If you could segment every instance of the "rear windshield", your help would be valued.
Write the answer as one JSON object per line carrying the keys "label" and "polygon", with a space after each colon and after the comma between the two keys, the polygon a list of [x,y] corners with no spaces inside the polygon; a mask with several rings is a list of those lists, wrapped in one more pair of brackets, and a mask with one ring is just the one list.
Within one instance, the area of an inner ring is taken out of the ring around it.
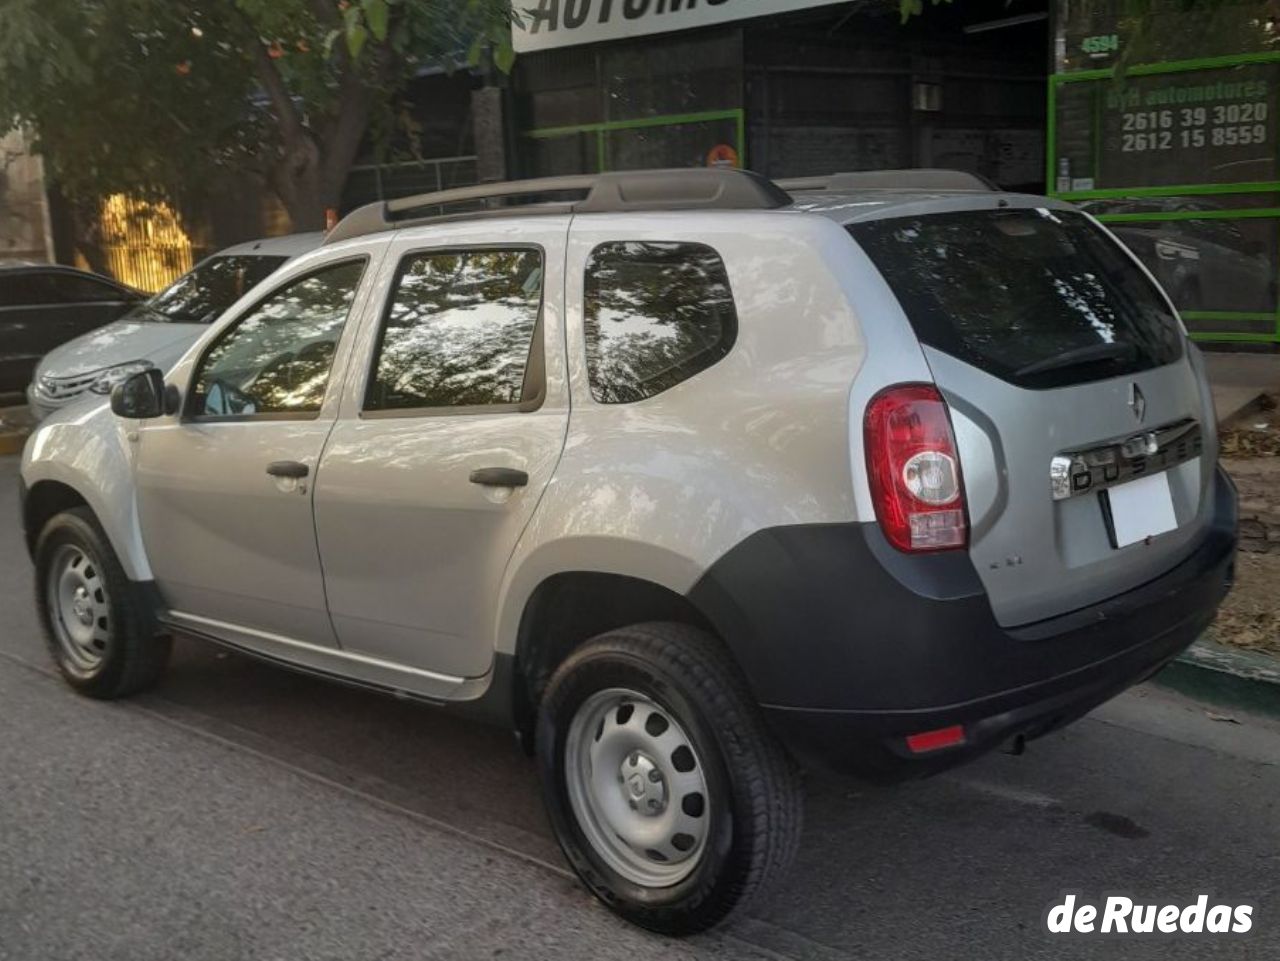
{"label": "rear windshield", "polygon": [[148,301],[142,309],[143,319],[179,323],[211,323],[243,295],[285,263],[287,257],[249,255],[245,256],[217,256],[207,259]]}
{"label": "rear windshield", "polygon": [[1041,209],[1021,209],[949,213],[857,223],[848,228],[892,287],[921,342],[1023,387],[1046,388],[1128,374],[1173,362],[1182,354],[1180,326],[1163,296],[1117,244],[1079,212]]}

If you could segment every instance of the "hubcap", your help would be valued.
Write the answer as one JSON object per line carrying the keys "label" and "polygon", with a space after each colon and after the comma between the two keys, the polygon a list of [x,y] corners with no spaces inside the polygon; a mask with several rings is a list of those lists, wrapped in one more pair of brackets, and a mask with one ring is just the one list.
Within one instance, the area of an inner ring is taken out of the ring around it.
{"label": "hubcap", "polygon": [[647,887],[669,887],[691,875],[703,856],[710,825],[709,800],[703,768],[689,737],[670,711],[640,693],[619,688],[596,692],[581,705],[571,722],[565,746],[566,781],[573,814],[595,852],[615,871],[631,882]]}
{"label": "hubcap", "polygon": [[46,591],[49,620],[60,649],[68,666],[77,672],[90,674],[99,667],[110,639],[109,602],[99,564],[82,549],[74,545],[62,545],[57,550],[48,569]]}

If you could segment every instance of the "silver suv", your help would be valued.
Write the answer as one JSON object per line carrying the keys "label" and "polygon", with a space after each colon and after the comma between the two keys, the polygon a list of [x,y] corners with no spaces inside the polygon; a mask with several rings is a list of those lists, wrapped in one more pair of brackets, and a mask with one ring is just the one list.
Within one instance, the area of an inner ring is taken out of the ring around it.
{"label": "silver suv", "polygon": [[885,780],[928,774],[1057,728],[1158,670],[1204,630],[1232,581],[1236,495],[1216,463],[1215,420],[1200,358],[1167,298],[1137,260],[1089,216],[1056,200],[994,192],[972,177],[931,171],[838,176],[781,187],[747,172],[702,170],[624,173],[472,188],[364,207],[229,311],[169,372],[139,372],[115,388],[109,409],[54,416],[30,440],[23,463],[24,518],[50,650],[70,686],[92,697],[119,698],[156,682],[176,633],[513,726],[537,756],[552,824],[567,857],[586,885],[620,915],[654,930],[685,934],[715,924],[777,877],[793,855],[801,824],[800,765],[814,763]]}

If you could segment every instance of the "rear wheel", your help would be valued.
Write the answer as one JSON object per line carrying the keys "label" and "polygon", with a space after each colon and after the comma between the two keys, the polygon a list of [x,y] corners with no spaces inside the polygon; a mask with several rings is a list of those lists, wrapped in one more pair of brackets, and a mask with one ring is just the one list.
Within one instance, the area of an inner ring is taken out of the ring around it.
{"label": "rear wheel", "polygon": [[749,901],[783,873],[793,857],[801,826],[801,789],[792,762],[768,732],[737,671],[716,640],[688,625],[646,624],[611,632],[592,640],[571,655],[554,674],[539,711],[538,754],[547,805],[561,847],[584,883],[618,914],[644,927],[669,934],[689,934],[709,928]]}
{"label": "rear wheel", "polygon": [[37,542],[35,554],[37,607],[48,648],[64,679],[75,689],[89,696],[106,699],[124,697],[147,688],[158,680],[169,658],[170,640],[155,635],[151,614],[137,596],[137,589],[128,579],[89,509],[78,508],[55,515],[46,525]]}

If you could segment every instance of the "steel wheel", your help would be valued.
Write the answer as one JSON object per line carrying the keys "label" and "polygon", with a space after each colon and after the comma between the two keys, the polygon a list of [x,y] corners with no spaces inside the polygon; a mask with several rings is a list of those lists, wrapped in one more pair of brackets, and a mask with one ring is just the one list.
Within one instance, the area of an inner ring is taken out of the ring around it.
{"label": "steel wheel", "polygon": [[92,675],[101,665],[111,638],[110,603],[101,565],[84,550],[73,544],[58,545],[47,571],[46,597],[50,624],[68,669],[82,675]]}
{"label": "steel wheel", "polygon": [[710,805],[702,764],[688,735],[670,712],[642,694],[621,687],[598,691],[582,703],[571,721],[565,744],[565,773],[570,803],[581,829],[594,850],[617,873],[633,883],[649,888],[670,887],[690,876],[702,858],[709,833]]}

